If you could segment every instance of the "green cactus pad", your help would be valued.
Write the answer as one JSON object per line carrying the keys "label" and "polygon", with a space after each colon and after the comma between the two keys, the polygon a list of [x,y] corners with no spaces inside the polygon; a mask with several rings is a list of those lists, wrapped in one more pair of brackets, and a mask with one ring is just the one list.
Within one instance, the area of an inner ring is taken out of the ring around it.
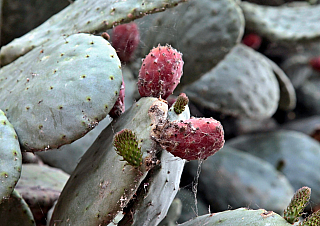
{"label": "green cactus pad", "polygon": [[4,200],[5,201],[0,204],[0,212],[1,226],[34,226],[36,225],[33,217],[32,213],[27,204],[24,200],[16,190],[14,190],[10,197]]}
{"label": "green cactus pad", "polygon": [[316,226],[320,225],[320,211],[318,210],[319,211],[315,212],[306,218],[303,222],[298,225],[301,226],[299,225],[303,226]]}
{"label": "green cactus pad", "polygon": [[319,13],[320,5],[315,5],[291,6],[293,7],[283,6],[276,7],[268,6],[262,6],[242,1],[240,5],[244,14],[247,28],[273,41],[280,42],[294,43],[295,42],[308,42],[320,39],[320,23],[318,23],[320,17]]}
{"label": "green cactus pad", "polygon": [[4,113],[0,109],[0,203],[5,199],[9,197],[13,190],[20,177],[22,162],[22,158],[18,138],[14,129],[10,122],[7,119]]}
{"label": "green cactus pad", "polygon": [[[199,179],[198,196],[203,198],[210,206],[213,212],[225,210],[226,206],[231,206],[237,208],[245,206],[251,208],[262,208],[271,209],[278,213],[282,213],[292,198],[294,191],[287,178],[276,170],[270,163],[244,152],[226,146],[202,163],[201,173]],[[189,162],[185,168],[191,177],[195,177],[197,172],[198,162]]]}
{"label": "green cactus pad", "polygon": [[17,184],[16,189],[18,191],[29,206],[37,222],[41,222],[42,218],[46,218],[46,214],[53,204],[58,198],[63,188],[69,177],[69,175],[58,169],[44,165],[32,164],[23,164],[21,178]]}
{"label": "green cactus pad", "polygon": [[[188,84],[196,80],[222,60],[234,45],[239,42],[242,36],[244,28],[244,18],[239,6],[234,0],[191,0],[165,12],[143,18],[137,23],[142,25],[140,29],[142,42],[144,45],[144,49],[141,54],[143,57],[149,53],[150,49],[158,44],[165,45],[167,42],[179,51],[183,53],[184,67],[184,71],[181,80],[182,85]],[[146,24],[150,24],[150,27],[146,27]]]}
{"label": "green cactus pad", "polygon": [[200,105],[222,113],[232,115],[238,117],[245,117],[257,119],[261,119],[271,117],[277,109],[280,96],[279,84],[278,83],[272,67],[263,55],[246,46],[239,44],[233,48],[223,61],[197,81],[185,88],[185,92],[188,96],[190,100]]}
{"label": "green cactus pad", "polygon": [[64,144],[70,143],[83,136],[98,124],[108,113],[112,108],[118,96],[122,80],[120,61],[115,51],[107,41],[101,37],[85,34],[77,34],[69,36],[64,36],[35,49],[9,65],[0,69],[0,106],[12,123],[18,135],[20,143],[25,149],[35,151],[58,147]]}
{"label": "green cactus pad", "polygon": [[308,187],[303,187],[296,191],[296,192],[290,203],[284,212],[284,219],[286,219],[286,221],[292,224],[298,221],[298,218],[301,217],[304,210],[310,198],[311,194],[311,189]]}
{"label": "green cactus pad", "polygon": [[[112,221],[118,212],[124,208],[136,192],[140,184],[154,164],[153,160],[155,148],[150,136],[151,131],[157,123],[157,120],[165,120],[167,112],[167,105],[163,102],[155,98],[142,98],[116,120],[111,123],[99,136],[82,158],[66,185],[61,194],[53,214],[50,225],[58,224],[63,225],[67,222],[72,225],[97,225],[101,224],[106,225]],[[112,143],[114,134],[126,128],[133,131],[136,135],[143,154],[143,164],[137,169],[129,165],[122,161],[122,157],[117,154]]]}
{"label": "green cactus pad", "polygon": [[263,209],[255,210],[251,210],[244,208],[238,208],[240,209],[230,210],[226,211],[217,213],[209,214],[197,217],[185,223],[177,225],[180,226],[191,226],[200,225],[221,226],[293,226],[287,222],[279,215],[271,211],[267,211]]}
{"label": "green cactus pad", "polygon": [[78,0],[75,1],[59,13],[53,16],[40,26],[21,37],[2,47],[0,53],[1,65],[5,65],[11,62],[17,58],[23,55],[35,47],[41,45],[49,40],[55,40],[62,35],[69,35],[81,32],[90,33],[100,31],[104,31],[111,28],[116,24],[129,22],[137,18],[143,17],[144,15],[163,11],[167,8],[176,6],[179,3],[186,0],[154,0],[150,1],[140,0],[126,0],[128,1],[111,0],[107,1],[103,0]]}
{"label": "green cactus pad", "polygon": [[284,131],[269,132],[252,135],[245,135],[232,139],[227,142],[227,145],[249,153],[270,163],[287,177],[294,189],[297,190],[305,185],[312,189],[312,194],[308,208],[312,207],[319,203],[320,203],[320,192],[318,188],[320,187],[320,176],[318,172],[320,171],[319,161],[320,157],[320,144],[312,138],[302,133],[293,131]]}
{"label": "green cactus pad", "polygon": [[123,161],[125,161],[130,165],[137,167],[141,165],[142,163],[142,154],[141,149],[138,145],[138,141],[136,136],[133,131],[132,131],[128,129],[124,129],[115,134],[115,135],[113,139],[113,143],[115,148],[115,150],[119,155],[123,157]]}
{"label": "green cactus pad", "polygon": [[[186,161],[176,157],[164,150],[161,152],[160,165],[150,170],[146,178],[142,183],[136,194],[136,199],[126,211],[127,213],[118,225],[123,226],[128,225],[129,221],[131,226],[152,225],[158,225],[165,216],[171,204],[179,189],[179,185],[181,176],[185,162]],[[190,117],[190,112],[187,105],[185,109],[180,115],[175,113],[172,106],[168,113],[168,119],[171,121],[189,119]]]}

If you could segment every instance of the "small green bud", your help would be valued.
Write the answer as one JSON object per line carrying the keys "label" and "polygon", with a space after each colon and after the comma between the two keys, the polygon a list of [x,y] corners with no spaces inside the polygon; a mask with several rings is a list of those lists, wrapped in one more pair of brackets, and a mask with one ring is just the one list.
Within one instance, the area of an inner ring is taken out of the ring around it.
{"label": "small green bud", "polygon": [[302,214],[302,213],[308,202],[310,198],[311,193],[311,189],[308,187],[302,187],[295,193],[290,203],[287,208],[284,212],[284,219],[288,222],[292,224],[298,221],[298,219]]}
{"label": "small green bud", "polygon": [[175,103],[174,104],[174,111],[176,114],[180,114],[185,110],[185,106],[188,104],[189,100],[185,93],[181,93],[178,97]]}
{"label": "small green bud", "polygon": [[124,129],[119,132],[115,134],[113,143],[117,154],[123,157],[122,161],[127,161],[129,165],[136,167],[140,166],[142,163],[142,154],[141,150],[138,146],[138,143],[137,138],[133,131],[132,131],[128,129]]}
{"label": "small green bud", "polygon": [[320,224],[320,210],[316,212],[315,212],[308,217],[301,223],[299,224],[302,226],[319,226]]}

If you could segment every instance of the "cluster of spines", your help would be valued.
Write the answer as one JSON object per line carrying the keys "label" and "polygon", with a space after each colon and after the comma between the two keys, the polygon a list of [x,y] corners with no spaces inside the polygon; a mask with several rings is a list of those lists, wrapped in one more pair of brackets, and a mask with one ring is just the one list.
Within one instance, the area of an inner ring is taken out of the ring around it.
{"label": "cluster of spines", "polygon": [[298,219],[302,214],[302,213],[308,202],[310,198],[311,193],[311,189],[308,187],[302,187],[295,193],[290,203],[287,208],[284,212],[284,219],[288,222],[292,224],[298,221]]}
{"label": "cluster of spines", "polygon": [[113,142],[117,154],[123,157],[123,161],[127,161],[128,164],[132,166],[137,167],[141,165],[142,163],[142,154],[141,149],[138,145],[138,141],[136,136],[133,131],[132,131],[128,129],[124,129],[119,132],[115,134]]}
{"label": "cluster of spines", "polygon": [[189,100],[185,93],[181,93],[178,97],[175,103],[174,104],[174,111],[176,114],[180,114],[184,111],[186,106],[188,105],[189,101]]}

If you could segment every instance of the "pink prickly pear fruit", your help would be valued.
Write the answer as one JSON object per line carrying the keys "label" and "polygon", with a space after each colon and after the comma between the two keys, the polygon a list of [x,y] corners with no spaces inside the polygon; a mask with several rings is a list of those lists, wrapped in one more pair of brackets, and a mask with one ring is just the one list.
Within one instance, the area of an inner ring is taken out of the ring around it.
{"label": "pink prickly pear fruit", "polygon": [[125,95],[125,84],[123,79],[122,77],[122,82],[118,98],[113,107],[109,113],[110,117],[115,118],[119,117],[125,110],[125,105],[124,101]]}
{"label": "pink prickly pear fruit", "polygon": [[169,95],[171,95],[176,87],[180,82],[181,77],[183,73],[183,65],[182,54],[173,48],[169,45],[163,46],[158,45],[158,47],[152,49],[143,61],[141,68],[139,72],[138,83],[138,89],[141,97],[160,97],[165,100]]}
{"label": "pink prickly pear fruit", "polygon": [[242,43],[253,49],[258,50],[260,47],[262,40],[260,36],[256,34],[252,33],[245,35],[242,40]]}
{"label": "pink prickly pear fruit", "polygon": [[320,56],[316,57],[314,57],[309,60],[309,63],[314,70],[319,71],[320,71]]}
{"label": "pink prickly pear fruit", "polygon": [[140,41],[140,36],[137,24],[133,22],[116,26],[113,30],[112,39],[112,45],[113,47],[116,51],[119,58],[122,62],[130,62],[138,45]]}
{"label": "pink prickly pear fruit", "polygon": [[187,120],[181,121],[176,121],[169,123],[164,128],[160,136],[159,142],[162,147],[175,156],[188,160],[205,159],[214,154],[223,147],[225,141],[224,138],[224,131],[222,126],[220,122],[214,119],[210,118],[192,118]]}

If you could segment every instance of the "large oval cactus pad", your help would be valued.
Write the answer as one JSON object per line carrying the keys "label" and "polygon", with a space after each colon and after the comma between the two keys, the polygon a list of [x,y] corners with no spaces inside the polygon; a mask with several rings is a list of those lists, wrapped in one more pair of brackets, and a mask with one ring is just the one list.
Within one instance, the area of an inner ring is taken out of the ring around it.
{"label": "large oval cactus pad", "polygon": [[185,91],[189,98],[200,105],[222,113],[232,115],[238,117],[243,117],[261,119],[271,117],[277,109],[280,96],[280,91],[278,83],[272,67],[263,55],[246,46],[239,44],[233,48],[229,54],[214,68],[203,76],[203,77],[186,88]]}
{"label": "large oval cactus pad", "polygon": [[254,31],[260,35],[277,42],[289,42],[293,43],[298,42],[306,42],[320,39],[320,23],[318,22],[320,18],[319,9],[320,11],[320,5],[312,5],[306,4],[303,6],[297,6],[293,7],[283,6],[274,7],[272,6],[262,6],[243,1],[240,5],[244,14],[246,22],[246,28]]}
{"label": "large oval cactus pad", "polygon": [[0,109],[0,204],[5,198],[9,197],[13,190],[20,177],[21,171],[22,162],[22,158],[19,144],[17,135],[13,127],[7,119],[4,113]]}
{"label": "large oval cactus pad", "polygon": [[115,51],[108,42],[101,37],[85,34],[77,34],[69,36],[63,36],[56,40],[48,42],[25,55],[9,65],[0,69],[0,106],[12,123],[18,135],[21,145],[28,150],[36,151],[48,148],[56,148],[64,144],[70,143],[86,134],[101,120],[105,117],[112,108],[118,96],[122,80],[121,64]]}
{"label": "large oval cactus pad", "polygon": [[[163,45],[167,43],[178,50],[183,53],[184,66],[184,70],[181,82],[183,84],[188,84],[196,80],[222,60],[235,44],[240,41],[244,30],[244,19],[240,7],[232,0],[191,0],[186,3],[180,5],[174,8],[150,17],[143,18],[141,22],[141,36],[142,42],[145,46],[143,52],[143,56],[149,53],[150,49],[159,43]],[[144,23],[149,24],[149,19],[153,20],[151,26],[146,29]]]}
{"label": "large oval cactus pad", "polygon": [[[150,135],[152,127],[157,123],[152,120],[162,117],[166,118],[167,109],[167,105],[163,102],[155,98],[142,98],[103,131],[82,158],[63,190],[54,211],[50,225],[58,224],[56,225],[63,225],[67,222],[72,225],[105,225],[111,222],[117,213],[125,207],[135,193],[138,187],[147,174],[147,168],[145,164],[150,159],[154,143],[151,139]],[[128,165],[126,161],[122,161],[122,157],[117,154],[113,145],[113,135],[123,129],[128,129],[134,132],[139,142],[139,146],[143,154],[143,165],[138,168]],[[152,116],[155,112],[155,118]]]}
{"label": "large oval cactus pad", "polygon": [[63,10],[49,19],[40,26],[21,37],[16,39],[1,49],[0,54],[1,65],[5,65],[11,62],[17,58],[23,55],[35,47],[40,45],[50,40],[55,40],[62,35],[68,35],[75,34],[79,32],[86,32],[90,33],[98,31],[104,31],[112,27],[116,24],[133,21],[132,20],[142,17],[148,13],[153,13],[163,11],[167,8],[176,6],[177,4],[187,0],[154,0],[150,1],[142,0],[128,0],[124,1],[114,0],[78,0],[75,1]]}

